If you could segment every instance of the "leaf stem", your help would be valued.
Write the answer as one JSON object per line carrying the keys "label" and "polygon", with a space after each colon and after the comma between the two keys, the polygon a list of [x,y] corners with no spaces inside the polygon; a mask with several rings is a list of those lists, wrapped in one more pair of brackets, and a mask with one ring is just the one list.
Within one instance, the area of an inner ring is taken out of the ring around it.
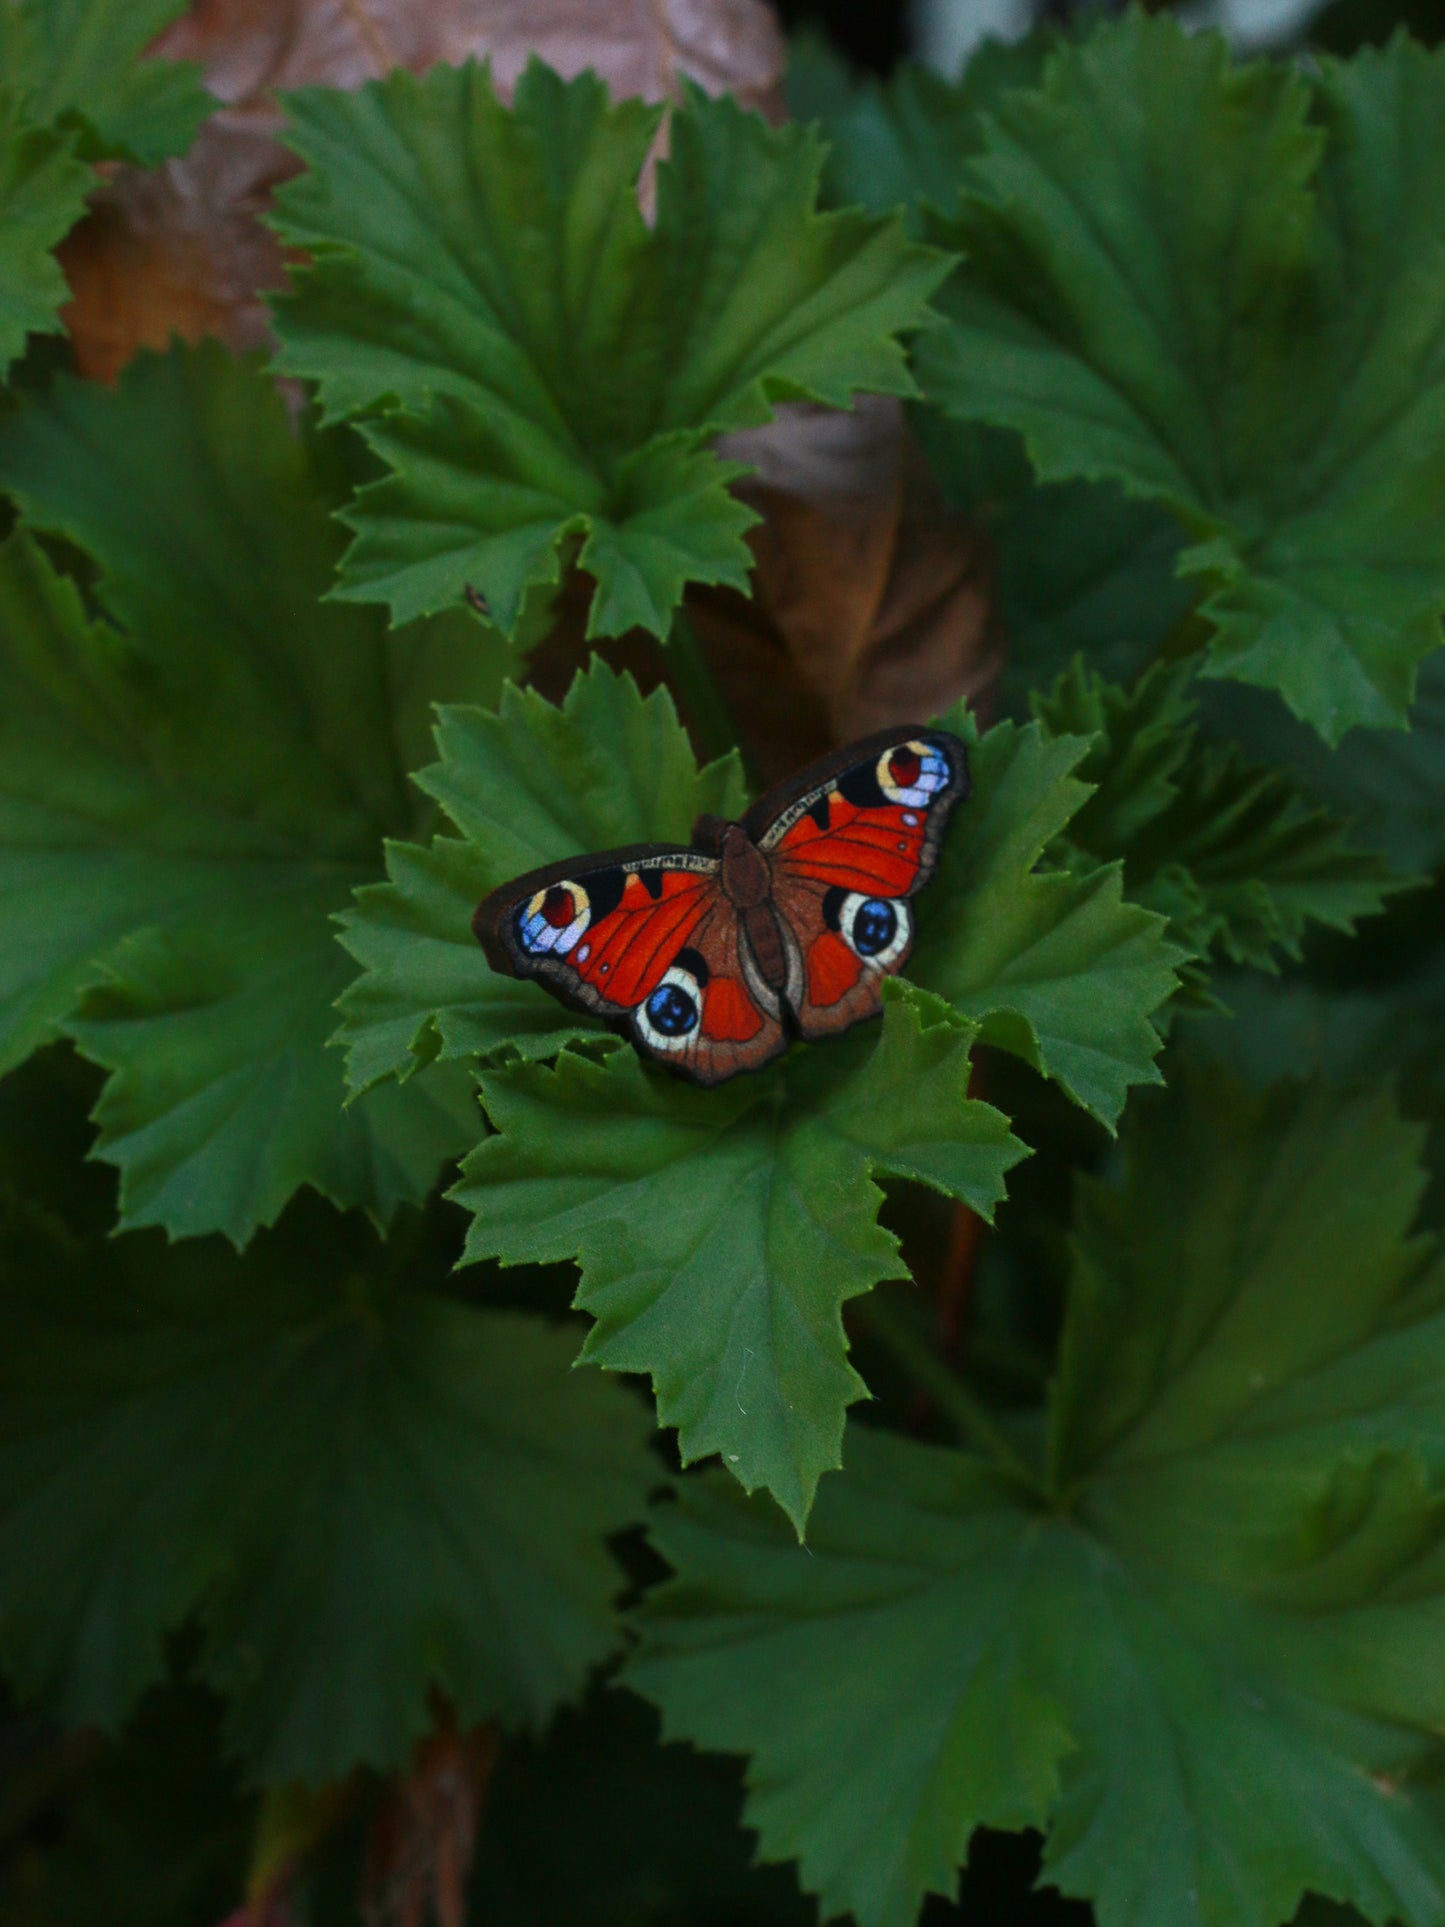
{"label": "leaf stem", "polygon": [[697,634],[681,608],[674,615],[665,656],[687,722],[691,725],[702,759],[710,761],[728,754],[741,745],[734,719],[706,662]]}
{"label": "leaf stem", "polygon": [[1001,1473],[1036,1496],[1045,1496],[1046,1488],[1040,1472],[1028,1463],[975,1394],[877,1291],[855,1302],[855,1316],[937,1405],[961,1439],[968,1440],[981,1450]]}

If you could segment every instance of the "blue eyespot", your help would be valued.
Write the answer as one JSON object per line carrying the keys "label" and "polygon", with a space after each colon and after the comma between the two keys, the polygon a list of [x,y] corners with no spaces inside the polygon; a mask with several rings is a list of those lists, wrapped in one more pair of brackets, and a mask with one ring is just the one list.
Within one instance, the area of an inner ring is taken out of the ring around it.
{"label": "blue eyespot", "polygon": [[654,1029],[666,1037],[682,1037],[695,1028],[699,1020],[699,1008],[697,1000],[678,984],[664,981],[648,998],[645,1007],[648,1020]]}
{"label": "blue eyespot", "polygon": [[863,957],[874,957],[888,947],[898,929],[897,914],[891,902],[879,899],[870,899],[859,905],[852,920],[852,942],[857,953]]}

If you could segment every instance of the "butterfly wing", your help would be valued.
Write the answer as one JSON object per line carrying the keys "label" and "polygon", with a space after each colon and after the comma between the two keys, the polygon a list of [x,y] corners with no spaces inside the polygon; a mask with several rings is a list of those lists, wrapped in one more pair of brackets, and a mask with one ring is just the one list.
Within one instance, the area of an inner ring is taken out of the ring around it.
{"label": "butterfly wing", "polygon": [[880,1009],[882,979],[901,970],[911,949],[914,925],[910,900],[930,879],[953,806],[969,793],[964,743],[948,732],[906,726],[865,739],[814,765],[755,805],[744,825],[773,864],[773,902],[802,957],[802,990],[795,1015],[802,1036],[812,1038],[836,1034]]}
{"label": "butterfly wing", "polygon": [[742,975],[737,914],[721,893],[718,859],[687,848],[645,844],[576,858],[526,874],[488,896],[474,913],[473,928],[493,968],[514,976],[535,978],[567,1005],[594,1013],[630,1037],[640,1051],[695,1082],[708,1085],[762,1064],[786,1047],[780,1009],[760,1003]]}

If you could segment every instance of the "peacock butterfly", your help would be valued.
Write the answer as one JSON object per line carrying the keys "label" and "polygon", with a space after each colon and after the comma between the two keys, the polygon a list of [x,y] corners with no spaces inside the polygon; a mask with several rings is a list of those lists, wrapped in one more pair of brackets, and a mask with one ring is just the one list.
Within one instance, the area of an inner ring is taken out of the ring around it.
{"label": "peacock butterfly", "polygon": [[768,1063],[797,1035],[809,1040],[835,1035],[880,1011],[882,979],[904,967],[913,939],[912,897],[929,881],[952,809],[969,792],[965,745],[945,731],[906,726],[863,739],[809,766],[759,799],[738,824],[708,814],[697,819],[689,846],[642,844],[576,857],[530,872],[492,892],[476,909],[472,926],[494,970],[537,979],[565,1004],[596,1014],[629,1037],[640,1052],[698,1084],[711,1085]]}

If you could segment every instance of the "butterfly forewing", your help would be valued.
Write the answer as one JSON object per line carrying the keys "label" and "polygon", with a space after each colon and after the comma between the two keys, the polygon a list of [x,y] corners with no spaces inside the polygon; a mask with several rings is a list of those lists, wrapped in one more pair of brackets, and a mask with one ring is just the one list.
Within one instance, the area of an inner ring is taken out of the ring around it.
{"label": "butterfly forewing", "polygon": [[657,845],[629,847],[546,867],[519,878],[484,900],[472,923],[493,967],[514,975],[537,978],[563,1002],[592,1012],[630,1035],[640,1050],[701,1083],[714,1083],[775,1056],[788,1041],[777,1010],[760,1007],[742,975],[737,918],[721,893],[718,860],[695,850]]}

